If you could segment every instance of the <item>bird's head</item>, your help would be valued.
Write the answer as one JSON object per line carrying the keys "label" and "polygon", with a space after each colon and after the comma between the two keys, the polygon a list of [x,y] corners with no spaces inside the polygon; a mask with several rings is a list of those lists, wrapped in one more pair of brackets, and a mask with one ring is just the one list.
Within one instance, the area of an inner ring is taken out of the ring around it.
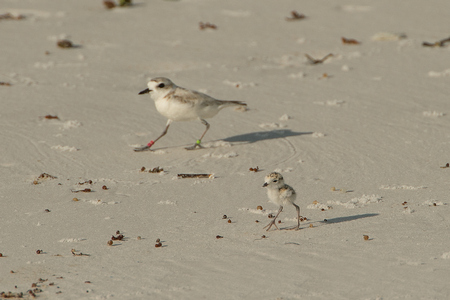
{"label": "bird's head", "polygon": [[279,173],[275,172],[273,172],[265,176],[265,182],[263,185],[263,187],[274,187],[278,188],[283,186],[284,184],[283,176]]}
{"label": "bird's head", "polygon": [[176,87],[176,86],[170,79],[163,77],[158,77],[150,80],[147,84],[148,88],[139,92],[139,95],[150,93],[150,95],[153,99],[157,99],[161,97],[163,97]]}

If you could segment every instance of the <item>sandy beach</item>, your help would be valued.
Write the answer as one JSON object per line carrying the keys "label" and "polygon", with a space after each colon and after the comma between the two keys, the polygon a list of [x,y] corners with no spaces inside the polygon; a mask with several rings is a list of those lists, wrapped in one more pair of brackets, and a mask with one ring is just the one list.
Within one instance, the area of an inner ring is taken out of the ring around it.
{"label": "sandy beach", "polygon": [[[450,138],[449,101],[450,73],[449,0],[376,1],[299,1],[135,0],[131,6],[108,9],[101,1],[2,0],[0,4],[0,151],[0,291],[3,297],[34,299],[346,299],[449,299],[450,242],[449,157]],[[156,138],[164,129],[167,119],[158,113],[149,95],[139,95],[152,77],[169,77],[177,85],[207,94],[217,99],[245,101],[249,109],[226,108],[215,116],[199,150],[187,151],[206,128],[199,122],[173,122],[167,134],[152,147],[153,151],[137,152],[132,150]],[[300,230],[287,230],[297,224],[295,206],[286,206],[279,217],[278,230],[263,230],[279,208],[268,201],[263,177],[276,170],[296,190],[302,218]],[[210,178],[181,178],[177,174],[211,174]],[[71,41],[68,49],[57,45],[60,40]]]}

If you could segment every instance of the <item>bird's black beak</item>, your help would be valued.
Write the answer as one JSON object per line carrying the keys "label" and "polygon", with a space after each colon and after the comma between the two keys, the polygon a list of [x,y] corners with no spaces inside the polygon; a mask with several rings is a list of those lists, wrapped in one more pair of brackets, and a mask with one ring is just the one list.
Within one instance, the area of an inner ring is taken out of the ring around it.
{"label": "bird's black beak", "polygon": [[150,92],[152,91],[148,88],[144,90],[143,89],[140,93],[139,91],[139,95],[145,94]]}
{"label": "bird's black beak", "polygon": [[269,183],[265,182],[262,187],[265,187],[269,185],[267,184]]}

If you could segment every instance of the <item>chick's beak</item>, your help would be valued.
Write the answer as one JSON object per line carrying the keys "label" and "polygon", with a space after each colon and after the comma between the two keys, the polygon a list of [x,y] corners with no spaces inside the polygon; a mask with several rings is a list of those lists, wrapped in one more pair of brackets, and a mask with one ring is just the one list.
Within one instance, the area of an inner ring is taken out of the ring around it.
{"label": "chick's beak", "polygon": [[262,187],[265,187],[269,185],[267,184],[269,183],[265,182]]}
{"label": "chick's beak", "polygon": [[140,93],[139,91],[139,95],[145,94],[150,92],[152,91],[148,88],[144,90],[143,89]]}

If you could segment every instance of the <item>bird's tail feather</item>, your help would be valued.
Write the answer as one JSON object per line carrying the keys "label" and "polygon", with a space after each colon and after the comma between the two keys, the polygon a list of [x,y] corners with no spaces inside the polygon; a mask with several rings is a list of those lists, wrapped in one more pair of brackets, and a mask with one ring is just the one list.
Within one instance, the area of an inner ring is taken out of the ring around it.
{"label": "bird's tail feather", "polygon": [[221,102],[221,106],[225,107],[226,106],[238,105],[241,106],[247,106],[247,104],[245,102],[232,100],[222,100]]}

